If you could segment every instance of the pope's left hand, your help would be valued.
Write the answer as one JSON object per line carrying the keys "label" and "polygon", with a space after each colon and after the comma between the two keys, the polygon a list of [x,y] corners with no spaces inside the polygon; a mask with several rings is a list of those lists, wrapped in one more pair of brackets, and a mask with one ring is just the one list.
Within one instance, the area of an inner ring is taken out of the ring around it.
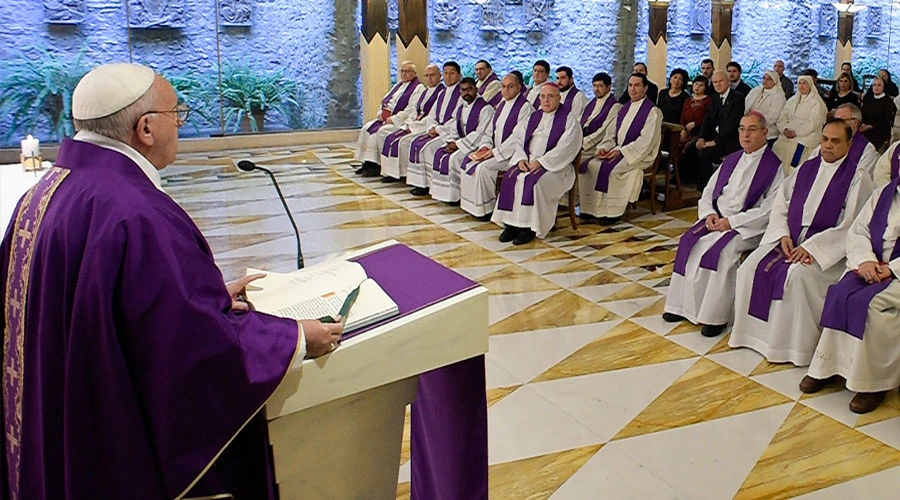
{"label": "pope's left hand", "polygon": [[254,309],[250,303],[246,300],[246,286],[250,283],[266,276],[265,274],[260,273],[246,276],[226,284],[226,287],[232,300],[232,310],[246,312]]}

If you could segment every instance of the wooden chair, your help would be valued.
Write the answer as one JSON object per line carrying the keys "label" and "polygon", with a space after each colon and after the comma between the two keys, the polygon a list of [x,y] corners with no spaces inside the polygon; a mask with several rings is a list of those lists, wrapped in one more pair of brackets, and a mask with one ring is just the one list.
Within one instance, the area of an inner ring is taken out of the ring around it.
{"label": "wooden chair", "polygon": [[[655,214],[655,209],[654,205],[656,194],[656,179],[662,156],[662,140],[660,140],[655,159],[651,165],[644,169],[643,174],[643,183],[649,183],[650,197],[649,203],[651,212],[651,214]],[[629,220],[629,214],[631,213],[631,209],[636,207],[636,202],[630,202],[626,207],[626,211],[622,218],[625,221]]]}

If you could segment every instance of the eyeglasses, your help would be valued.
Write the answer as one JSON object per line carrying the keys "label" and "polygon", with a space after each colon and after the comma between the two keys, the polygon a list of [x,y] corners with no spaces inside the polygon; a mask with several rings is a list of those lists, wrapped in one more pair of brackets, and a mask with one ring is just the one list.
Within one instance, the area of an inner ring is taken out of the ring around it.
{"label": "eyeglasses", "polygon": [[180,127],[185,124],[190,114],[191,108],[187,103],[180,103],[174,110],[160,111],[147,111],[140,116],[132,129],[136,130],[141,117],[150,114],[165,114],[174,113],[178,126]]}

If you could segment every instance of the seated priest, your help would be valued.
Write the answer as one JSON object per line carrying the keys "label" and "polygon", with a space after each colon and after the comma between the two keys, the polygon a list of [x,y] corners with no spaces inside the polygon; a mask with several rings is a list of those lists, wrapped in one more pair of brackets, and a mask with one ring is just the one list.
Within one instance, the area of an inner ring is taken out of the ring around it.
{"label": "seated priest", "polygon": [[[384,138],[390,133],[398,130],[393,121],[394,117],[399,113],[414,107],[416,102],[423,92],[425,87],[420,84],[416,71],[416,66],[410,61],[401,62],[400,75],[400,80],[383,99],[381,105],[381,113],[373,120],[366,123],[361,129],[356,150],[356,159],[363,161],[363,165],[357,173],[366,177],[377,177],[380,173],[379,161],[381,148]],[[383,134],[378,133],[384,128]],[[382,138],[382,143],[377,140]]]}
{"label": "seated priest", "polygon": [[699,222],[687,231],[680,240],[663,316],[664,320],[670,322],[686,320],[703,326],[700,334],[709,337],[718,336],[733,319],[736,276],[742,253],[756,248],[766,228],[772,203],[785,174],[780,160],[767,146],[766,117],[755,110],[740,120],[739,135],[742,149],[726,157],[707,185],[698,203]]}
{"label": "seated priest", "polygon": [[867,413],[874,410],[885,398],[887,391],[900,388],[900,345],[897,341],[900,334],[900,283],[896,279],[900,272],[900,177],[876,190],[850,228],[847,240],[847,271],[839,283],[829,288],[821,321],[823,331],[808,371],[799,388],[806,393],[818,392],[830,377],[839,376],[845,380],[847,388],[857,393],[848,406],[854,413]]}
{"label": "seated priest", "polygon": [[716,70],[713,74],[712,81],[715,92],[710,94],[710,106],[701,126],[699,136],[696,142],[687,146],[684,152],[685,158],[682,162],[681,178],[690,182],[695,180],[702,191],[714,171],[713,162],[724,156],[736,151],[740,148],[738,133],[739,124],[744,112],[744,95],[730,88],[725,70]]}
{"label": "seated priest", "polygon": [[900,148],[898,148],[899,142],[894,142],[877,161],[873,176],[874,186],[882,186],[896,179],[900,174]]}
{"label": "seated priest", "polygon": [[[875,167],[879,159],[879,154],[875,147],[872,145],[864,134],[859,133],[862,116],[860,109],[854,104],[846,103],[839,106],[835,111],[833,117],[844,120],[851,128],[852,134],[852,140],[850,150],[848,154],[852,162],[856,162],[861,170],[862,169],[872,177],[875,171]],[[817,145],[810,153],[810,158],[820,155],[821,146]]]}
{"label": "seated priest", "polygon": [[[659,90],[657,85],[648,79],[648,89],[646,93],[648,99],[654,104],[657,102]],[[633,66],[633,73],[638,73],[647,76],[648,74],[648,69],[645,63],[641,62],[636,62]],[[630,95],[628,89],[626,88],[619,97],[618,102],[624,105],[630,100]]]}
{"label": "seated priest", "polygon": [[541,110],[532,113],[523,132],[516,137],[516,147],[503,180],[491,221],[504,227],[499,241],[523,245],[537,237],[544,238],[553,227],[560,200],[574,185],[575,173],[572,163],[582,146],[582,132],[578,117],[568,108],[562,105],[558,84],[546,83],[543,87],[541,97]]}
{"label": "seated priest", "polygon": [[406,184],[415,187],[410,192],[417,196],[427,196],[429,192],[429,185],[431,177],[426,165],[427,159],[432,158],[436,150],[446,144],[445,136],[455,133],[455,122],[456,112],[462,104],[461,91],[459,84],[461,76],[459,65],[453,60],[444,64],[444,80],[446,87],[441,93],[427,118],[422,126],[426,129],[415,135],[401,139],[399,148],[401,162],[400,169],[407,172]]}
{"label": "seated priest", "polygon": [[74,87],[71,108],[77,135],[63,140],[56,163],[20,201],[0,246],[0,293],[6,308],[0,326],[4,330],[3,375],[4,458],[2,468],[4,498],[36,499],[89,498],[174,498],[205,496],[263,499],[275,497],[265,415],[260,410],[298,360],[331,352],[340,338],[342,325],[286,319],[256,312],[238,298],[256,275],[226,284],[205,239],[187,213],[160,188],[160,171],[176,159],[179,130],[190,110],[179,103],[174,86],[150,68],[135,64],[110,64],[94,67]]}
{"label": "seated priest", "polygon": [[[511,73],[503,78],[501,92],[503,97],[494,114],[492,126],[493,135],[482,136],[477,150],[462,157],[458,164],[454,163],[450,168],[459,168],[461,200],[461,208],[470,214],[484,221],[489,221],[496,202],[496,188],[498,172],[506,172],[510,165],[510,160],[515,152],[517,135],[524,133],[525,124],[534,110],[525,95],[520,92],[521,85],[517,77]],[[460,157],[456,157],[451,161],[455,162]]]}
{"label": "seated priest", "polygon": [[[441,69],[434,63],[427,65],[424,71],[425,84],[426,88],[415,101],[415,108],[399,112],[391,117],[394,130],[389,127],[383,127],[379,130],[380,158],[382,182],[396,182],[405,179],[408,162],[409,147],[412,139],[417,135],[410,130],[414,129],[419,130],[424,129],[428,117],[438,98],[445,88],[441,80]],[[403,138],[409,138],[404,143]]]}
{"label": "seated priest", "polygon": [[567,66],[562,66],[557,69],[557,82],[560,92],[563,106],[568,107],[572,112],[577,120],[580,118],[586,105],[588,100],[586,94],[576,87],[572,69]]}
{"label": "seated priest", "polygon": [[654,163],[659,151],[661,136],[662,113],[646,95],[648,84],[647,76],[636,72],[629,78],[628,89],[630,100],[618,110],[615,125],[608,127],[604,137],[593,157],[584,158],[579,166],[578,176],[580,203],[582,217],[587,219],[600,218],[600,224],[611,225],[619,221],[624,214],[628,203],[638,200],[643,178],[643,171]]}
{"label": "seated priest", "polygon": [[751,89],[745,99],[745,114],[755,110],[766,117],[766,128],[769,130],[767,140],[771,146],[778,137],[779,133],[777,123],[786,101],[782,87],[777,83],[778,76],[773,69],[765,72],[761,86]]}
{"label": "seated priest", "polygon": [[475,79],[465,77],[459,83],[463,105],[458,108],[454,122],[456,128],[445,137],[446,144],[436,150],[431,161],[425,164],[430,166],[431,182],[431,194],[434,199],[458,205],[460,200],[460,189],[459,166],[467,155],[475,150],[482,140],[491,137],[494,108],[477,93]]}
{"label": "seated priest", "polygon": [[583,154],[594,155],[598,144],[602,141],[608,129],[613,127],[619,110],[621,106],[616,100],[611,91],[611,76],[602,72],[594,75],[592,83],[595,97],[588,103],[581,117],[581,124],[583,132]]}
{"label": "seated priest", "polygon": [[532,86],[527,96],[529,101],[532,105],[534,110],[539,110],[541,102],[540,99],[540,94],[542,86],[549,81],[550,71],[551,68],[549,64],[546,60],[537,60],[533,66],[532,81]]}
{"label": "seated priest", "polygon": [[502,98],[500,94],[501,87],[500,78],[495,74],[491,65],[486,60],[482,59],[477,62],[475,66],[475,71],[477,79],[477,92],[479,96],[492,106],[496,106]]}
{"label": "seated priest", "polygon": [[833,119],[826,124],[822,133],[822,155],[807,161],[783,182],[775,198],[767,228],[760,245],[744,262],[738,270],[735,307],[735,322],[729,341],[731,347],[749,347],[763,355],[770,363],[790,362],[798,366],[809,366],[821,333],[820,322],[828,286],[837,283],[844,271],[846,252],[846,239],[849,227],[871,193],[871,182],[868,175],[849,159],[851,131],[846,121]]}
{"label": "seated priest", "polygon": [[812,76],[804,75],[798,78],[798,92],[787,101],[777,122],[780,135],[774,144],[773,149],[790,169],[801,165],[810,155],[811,150],[820,142],[822,127],[826,120],[827,111],[824,103],[818,92]]}

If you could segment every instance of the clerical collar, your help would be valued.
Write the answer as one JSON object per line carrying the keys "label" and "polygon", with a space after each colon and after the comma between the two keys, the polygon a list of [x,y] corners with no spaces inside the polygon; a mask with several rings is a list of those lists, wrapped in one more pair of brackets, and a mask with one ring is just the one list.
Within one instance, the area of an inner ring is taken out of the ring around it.
{"label": "clerical collar", "polygon": [[487,81],[491,76],[492,75],[494,74],[493,71],[482,80],[479,80],[479,83],[483,83]]}
{"label": "clerical collar", "polygon": [[162,191],[160,174],[154,165],[142,155],[130,146],[124,143],[90,131],[82,130],[77,133],[73,139],[79,141],[90,143],[100,147],[118,152],[124,155],[133,161],[150,180],[156,188]]}
{"label": "clerical collar", "polygon": [[632,102],[632,106],[636,106],[640,104],[647,98],[646,95],[645,96],[637,101],[630,101]]}
{"label": "clerical collar", "polygon": [[751,153],[747,153],[745,150],[743,155],[748,156],[752,159],[754,159],[762,155],[766,149],[766,147],[764,146]]}
{"label": "clerical collar", "polygon": [[[844,156],[833,162],[828,162],[822,158],[821,165],[828,168],[836,168],[840,166],[844,160],[848,155],[844,155]],[[849,150],[848,153],[849,155]]]}

